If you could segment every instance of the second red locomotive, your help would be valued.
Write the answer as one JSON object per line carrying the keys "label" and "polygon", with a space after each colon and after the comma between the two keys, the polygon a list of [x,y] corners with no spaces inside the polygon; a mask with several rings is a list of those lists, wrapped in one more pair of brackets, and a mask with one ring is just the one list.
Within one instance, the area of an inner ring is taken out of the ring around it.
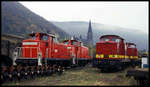
{"label": "second red locomotive", "polygon": [[139,63],[138,58],[137,49],[135,44],[133,43],[125,43],[123,38],[119,36],[115,35],[104,35],[100,37],[100,41],[96,43],[96,58],[94,60],[94,65],[101,69],[102,70],[119,69],[123,68],[130,64],[137,64]]}

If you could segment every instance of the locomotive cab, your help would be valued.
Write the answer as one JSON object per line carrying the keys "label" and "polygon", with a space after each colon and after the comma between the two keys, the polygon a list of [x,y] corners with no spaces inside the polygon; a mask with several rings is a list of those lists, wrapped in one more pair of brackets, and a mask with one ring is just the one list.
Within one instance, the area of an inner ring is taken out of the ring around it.
{"label": "locomotive cab", "polygon": [[116,35],[105,35],[101,37],[100,36],[100,41],[96,43],[96,58],[102,58],[106,59],[104,58],[114,59],[115,58],[116,59],[123,58],[124,54],[124,50],[125,52],[124,47],[124,39]]}
{"label": "locomotive cab", "polygon": [[126,43],[127,47],[127,55],[128,55],[130,59],[137,59],[138,58],[138,54],[136,46],[136,44],[132,43]]}
{"label": "locomotive cab", "polygon": [[77,54],[79,47],[80,46],[79,41],[75,40],[65,40],[64,43],[65,44],[68,46],[69,47],[67,47],[70,52],[72,52],[72,57],[73,57],[77,58]]}
{"label": "locomotive cab", "polygon": [[31,33],[33,34],[29,34],[30,38],[26,40],[23,40],[22,47],[22,57],[27,58],[37,58],[38,57],[38,53],[42,54],[41,55],[41,58],[45,58],[47,56],[46,52],[47,48],[50,48],[51,44],[49,43],[52,43],[54,36],[49,34],[43,33]]}
{"label": "locomotive cab", "polygon": [[22,41],[22,47],[17,47],[18,52],[18,56],[16,60],[16,63],[19,64],[19,63],[24,64],[35,64],[36,62],[36,65],[39,57],[41,58],[45,58],[50,57],[50,54],[47,53],[50,53],[52,49],[49,48],[52,47],[55,36],[51,34],[43,33],[32,33],[28,35],[30,36],[29,39],[26,39]]}

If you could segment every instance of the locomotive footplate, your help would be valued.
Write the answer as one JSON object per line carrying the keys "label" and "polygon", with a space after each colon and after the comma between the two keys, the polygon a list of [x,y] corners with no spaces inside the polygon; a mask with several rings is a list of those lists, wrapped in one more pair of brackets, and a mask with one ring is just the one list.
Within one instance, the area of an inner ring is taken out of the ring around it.
{"label": "locomotive footplate", "polygon": [[17,60],[15,61],[17,65],[32,65],[30,66],[34,65],[37,65],[38,63],[38,59],[34,58],[17,58],[19,59],[15,59]]}
{"label": "locomotive footplate", "polygon": [[99,68],[108,68],[113,67],[114,68],[118,66],[119,65],[121,65],[120,59],[95,59],[94,61],[95,65]]}
{"label": "locomotive footplate", "polygon": [[48,65],[58,65],[65,66],[69,66],[71,63],[70,59],[60,58],[45,58],[43,59],[42,60],[42,64],[45,64],[45,60],[46,60]]}

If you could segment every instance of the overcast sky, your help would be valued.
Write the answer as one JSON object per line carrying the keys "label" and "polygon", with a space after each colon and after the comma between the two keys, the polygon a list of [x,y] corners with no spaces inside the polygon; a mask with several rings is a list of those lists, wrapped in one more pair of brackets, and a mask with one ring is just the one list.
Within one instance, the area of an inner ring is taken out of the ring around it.
{"label": "overcast sky", "polygon": [[122,27],[127,28],[140,29],[144,32],[148,33],[148,22],[149,16],[148,18],[149,13],[148,11],[149,3],[147,2],[125,2],[99,2],[101,1],[93,2],[72,2],[74,1],[69,2],[63,1],[63,2],[45,1],[44,2],[40,1],[40,2],[31,1],[25,2],[19,2],[29,9],[37,14],[50,21],[89,21],[91,18],[91,21],[97,23],[108,24]]}

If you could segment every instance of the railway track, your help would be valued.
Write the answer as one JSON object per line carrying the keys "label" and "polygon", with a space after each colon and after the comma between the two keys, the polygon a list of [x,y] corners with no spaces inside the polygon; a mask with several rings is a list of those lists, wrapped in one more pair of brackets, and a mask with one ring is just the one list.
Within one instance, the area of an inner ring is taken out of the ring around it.
{"label": "railway track", "polygon": [[69,68],[69,67],[62,73],[61,74],[57,72],[54,73],[49,76],[38,76],[35,78],[34,79],[30,78],[26,80],[26,79],[19,81],[10,81],[1,85],[6,86],[30,86],[28,85],[35,86],[50,86],[48,85],[59,86],[63,85],[69,86],[73,85],[80,86],[78,85],[84,86],[88,85],[101,86],[124,86],[128,85],[128,86],[132,85],[136,85],[136,81],[134,79],[125,77],[125,74],[127,70],[128,69],[124,70],[115,72],[103,73],[98,69],[91,66],[91,64],[89,64],[83,67],[79,67]]}
{"label": "railway track", "polygon": [[55,73],[59,73],[60,74],[65,70],[64,67],[60,66],[52,65],[54,66],[43,66],[45,65],[41,66],[22,66],[16,65],[18,66],[12,66],[8,67],[8,66],[2,68],[1,77],[1,82],[3,83],[11,81],[20,81],[24,80],[33,79],[37,77],[49,76]]}

